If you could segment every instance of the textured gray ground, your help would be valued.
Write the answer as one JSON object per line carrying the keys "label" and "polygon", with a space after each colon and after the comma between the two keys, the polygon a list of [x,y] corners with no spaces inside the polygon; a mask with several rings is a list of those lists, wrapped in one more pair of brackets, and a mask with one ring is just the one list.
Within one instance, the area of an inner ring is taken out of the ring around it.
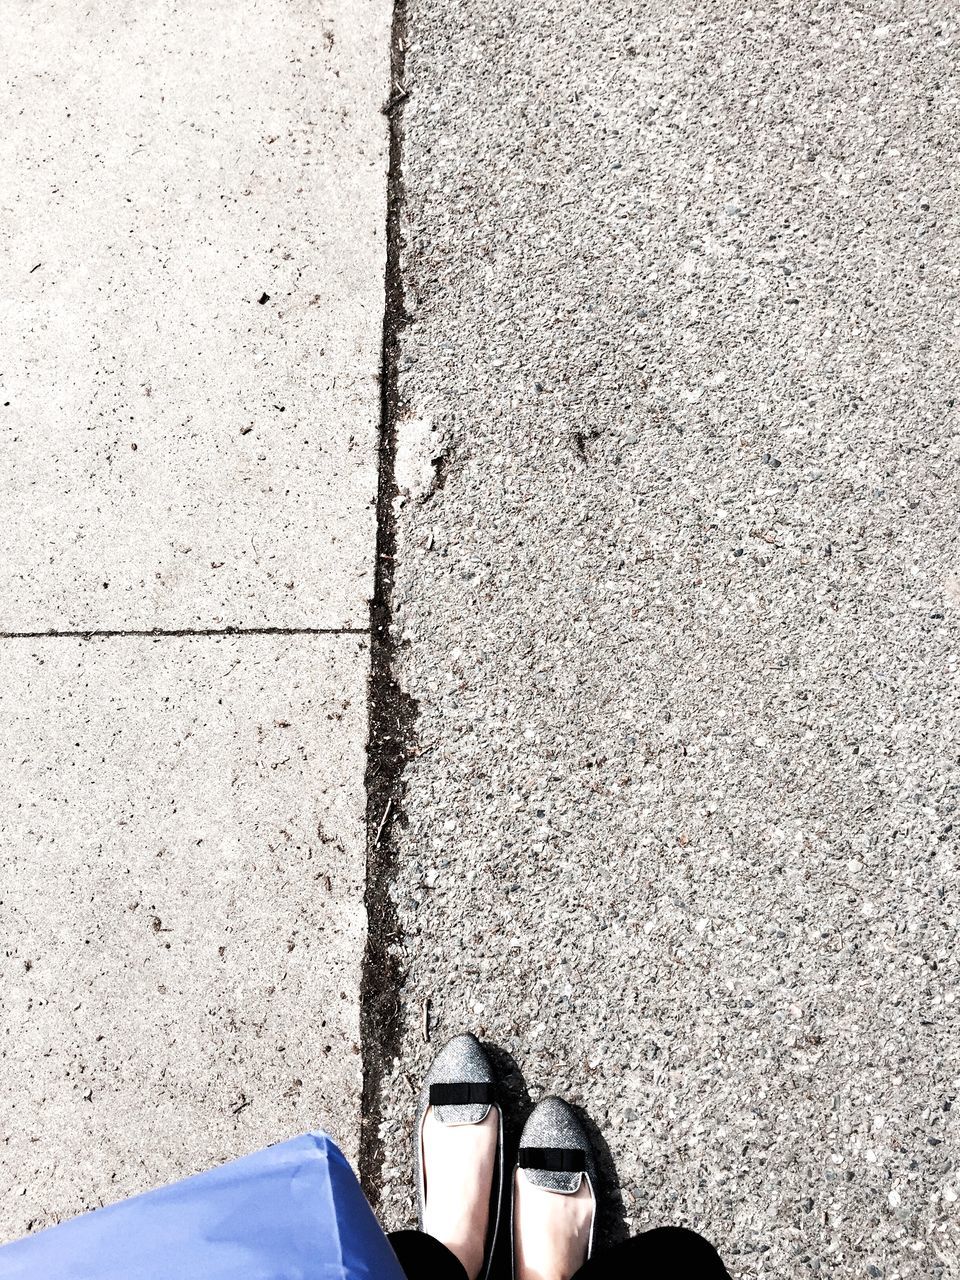
{"label": "textured gray ground", "polygon": [[[611,1150],[629,1227],[682,1221],[713,1238],[736,1276],[946,1277],[960,1269],[956,965],[960,590],[957,527],[960,457],[953,370],[960,313],[957,246],[958,22],[954,6],[912,3],[777,5],[450,4],[411,0],[405,124],[407,306],[415,318],[403,340],[397,624],[403,685],[419,702],[419,755],[410,765],[396,894],[404,941],[403,1062],[384,1079],[384,1208],[391,1225],[410,1219],[408,1140],[418,1076],[438,1040],[470,1027],[512,1055],[533,1097],[556,1090],[587,1108]],[[422,1042],[422,1002],[430,999],[434,1046]]]}
{"label": "textured gray ground", "polygon": [[0,6],[0,231],[4,276],[0,307],[0,1240],[319,1125],[357,1155],[361,1119],[360,985],[365,938],[365,794],[370,592],[373,585],[387,166],[391,0],[218,0],[200,4],[170,0],[8,0]]}
{"label": "textured gray ground", "polygon": [[0,94],[0,246],[6,271],[0,310],[0,625],[4,630],[252,626],[365,627],[372,580],[383,273],[386,126],[380,111],[388,79],[390,0],[327,0],[321,13],[298,0],[137,1],[75,5],[66,0],[6,0],[0,11],[4,71]]}
{"label": "textured gray ground", "polygon": [[325,1124],[351,1154],[356,1149],[360,1083],[358,994],[363,946],[364,802],[362,787],[368,645],[364,636],[150,637],[8,639],[0,645],[0,822],[5,841],[1,901],[4,947],[0,1016],[0,1239],[8,1238]]}

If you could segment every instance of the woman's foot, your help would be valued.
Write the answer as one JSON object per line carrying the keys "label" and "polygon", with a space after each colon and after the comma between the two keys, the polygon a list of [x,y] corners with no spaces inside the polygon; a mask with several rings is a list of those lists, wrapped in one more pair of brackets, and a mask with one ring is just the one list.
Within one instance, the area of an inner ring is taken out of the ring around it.
{"label": "woman's foot", "polygon": [[482,1122],[474,1124],[449,1125],[439,1122],[431,1106],[425,1117],[422,1132],[423,1161],[426,1174],[426,1197],[423,1214],[423,1229],[448,1247],[461,1261],[470,1280],[477,1280],[483,1266],[489,1221],[490,1198],[499,1137],[499,1117],[492,1107]]}
{"label": "woman's foot", "polygon": [[[461,1261],[470,1280],[486,1276],[496,1230],[502,1182],[501,1114],[494,1100],[494,1079],[491,1065],[478,1041],[472,1035],[462,1035],[449,1042],[438,1054],[430,1068],[422,1091],[417,1139],[421,1228],[447,1246]],[[491,1224],[491,1210],[496,1216]]]}
{"label": "woman's foot", "polygon": [[532,1185],[527,1181],[523,1170],[517,1170],[515,1190],[515,1226],[516,1280],[569,1280],[586,1262],[595,1209],[595,1200],[592,1189],[585,1180],[574,1194],[563,1194]]}
{"label": "woman's foot", "polygon": [[516,1280],[569,1280],[589,1258],[592,1248],[596,1203],[594,1188],[595,1167],[588,1137],[574,1111],[561,1099],[547,1098],[536,1107],[526,1123],[521,1139],[519,1161],[514,1180],[514,1255]]}

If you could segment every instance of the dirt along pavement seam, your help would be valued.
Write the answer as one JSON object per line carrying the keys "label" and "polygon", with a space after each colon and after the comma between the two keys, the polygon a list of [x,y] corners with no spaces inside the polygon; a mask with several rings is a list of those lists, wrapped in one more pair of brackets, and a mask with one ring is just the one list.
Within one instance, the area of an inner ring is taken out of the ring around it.
{"label": "dirt along pavement seam", "polygon": [[47,639],[75,638],[80,639],[103,638],[171,638],[260,636],[284,636],[367,635],[367,628],[353,627],[331,627],[327,628],[307,627],[237,627],[230,626],[221,628],[202,628],[100,629],[51,629],[36,631],[14,631],[0,632],[0,640]]}
{"label": "dirt along pavement seam", "polygon": [[390,891],[396,854],[394,832],[403,819],[403,772],[409,757],[417,704],[401,691],[396,675],[392,610],[396,545],[395,470],[398,387],[397,365],[399,332],[409,320],[404,307],[401,272],[402,124],[407,18],[407,0],[396,0],[392,20],[390,93],[383,109],[389,126],[389,163],[386,212],[385,302],[381,359],[381,416],[379,444],[375,583],[370,618],[371,672],[370,678],[367,788],[367,870],[365,899],[368,927],[361,982],[361,1043],[363,1063],[362,1109],[359,1166],[364,1191],[376,1206],[384,1148],[380,1134],[382,1080],[385,1066],[394,1058],[399,1043],[398,970],[399,930]]}

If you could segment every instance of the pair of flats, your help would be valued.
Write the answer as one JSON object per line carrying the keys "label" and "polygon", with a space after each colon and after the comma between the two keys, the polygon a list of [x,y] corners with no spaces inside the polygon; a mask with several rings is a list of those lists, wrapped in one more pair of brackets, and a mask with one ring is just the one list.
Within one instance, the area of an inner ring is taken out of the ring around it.
{"label": "pair of flats", "polygon": [[522,1184],[541,1192],[570,1198],[585,1189],[589,1205],[589,1230],[578,1234],[576,1247],[581,1253],[571,1274],[592,1255],[596,1217],[596,1165],[590,1141],[577,1115],[564,1100],[549,1096],[536,1105],[524,1124],[512,1178],[507,1188],[504,1173],[503,1112],[498,1103],[495,1074],[487,1054],[474,1036],[466,1034],[454,1038],[438,1053],[427,1074],[420,1094],[414,1149],[421,1229],[440,1236],[435,1215],[428,1212],[432,1181],[442,1174],[430,1168],[429,1144],[424,1143],[424,1129],[428,1119],[445,1127],[481,1125],[492,1112],[495,1118],[496,1147],[489,1187],[489,1214],[482,1263],[476,1280],[489,1280],[502,1221],[505,1192],[509,1193],[509,1218],[511,1263],[515,1280],[523,1280],[524,1213],[530,1214],[533,1198]]}

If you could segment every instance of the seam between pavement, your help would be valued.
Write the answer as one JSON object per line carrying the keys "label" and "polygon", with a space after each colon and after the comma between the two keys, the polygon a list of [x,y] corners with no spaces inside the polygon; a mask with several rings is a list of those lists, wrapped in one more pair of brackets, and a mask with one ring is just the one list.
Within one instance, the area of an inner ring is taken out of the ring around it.
{"label": "seam between pavement", "polygon": [[14,631],[0,632],[0,641],[13,639],[102,638],[232,637],[249,636],[301,636],[350,635],[365,636],[369,634],[369,629],[364,627],[321,628],[243,627],[228,627],[205,629],[82,629],[31,631]]}
{"label": "seam between pavement", "polygon": [[360,1125],[359,1166],[361,1184],[375,1209],[379,1201],[384,1149],[380,1131],[384,1074],[399,1048],[400,1024],[399,989],[401,940],[391,891],[397,854],[396,835],[403,818],[403,771],[412,751],[417,704],[401,690],[396,673],[396,646],[392,626],[394,570],[397,541],[394,502],[397,492],[395,469],[397,422],[399,412],[398,369],[399,331],[410,321],[405,312],[401,260],[403,191],[402,170],[402,108],[408,94],[404,82],[407,24],[407,0],[394,0],[390,55],[390,93],[383,109],[389,123],[389,155],[386,209],[386,252],[380,380],[381,408],[378,478],[375,590],[371,605],[371,660],[367,772],[367,852],[365,898],[367,934],[361,974],[360,1023],[363,1078]]}

